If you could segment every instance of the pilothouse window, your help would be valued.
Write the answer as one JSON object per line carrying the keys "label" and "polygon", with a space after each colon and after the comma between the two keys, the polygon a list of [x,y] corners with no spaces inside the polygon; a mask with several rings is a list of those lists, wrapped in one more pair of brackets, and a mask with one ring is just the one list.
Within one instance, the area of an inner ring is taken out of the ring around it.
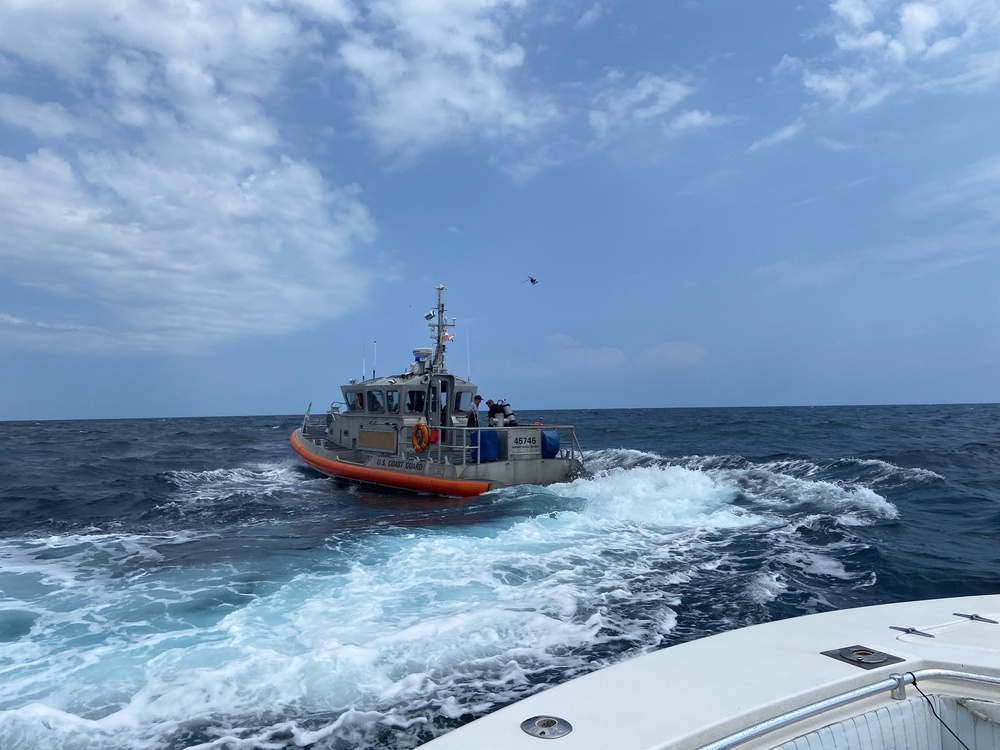
{"label": "pilothouse window", "polygon": [[406,411],[409,413],[424,413],[425,398],[425,394],[423,390],[411,390],[407,392],[406,405]]}
{"label": "pilothouse window", "polygon": [[457,411],[465,412],[469,410],[472,397],[472,391],[459,391],[456,395],[456,399],[454,409]]}
{"label": "pilothouse window", "polygon": [[349,391],[345,393],[348,409],[352,411],[364,411],[364,401],[363,394],[358,391]]}
{"label": "pilothouse window", "polygon": [[398,390],[386,390],[387,402],[387,410],[389,413],[398,414],[400,405],[399,392]]}
{"label": "pilothouse window", "polygon": [[368,392],[368,411],[374,413],[382,413],[384,410],[384,406],[383,402],[384,398],[382,392],[373,390]]}

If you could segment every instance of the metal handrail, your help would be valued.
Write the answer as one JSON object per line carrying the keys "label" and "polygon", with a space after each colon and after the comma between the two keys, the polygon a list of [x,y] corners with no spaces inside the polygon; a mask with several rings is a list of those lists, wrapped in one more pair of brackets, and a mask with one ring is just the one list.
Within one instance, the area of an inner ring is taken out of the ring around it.
{"label": "metal handrail", "polygon": [[934,678],[976,682],[1000,686],[1000,677],[953,670],[929,668],[912,672],[892,674],[887,678],[867,686],[841,693],[776,716],[700,747],[699,750],[727,750],[805,719],[885,691],[892,691],[892,697],[898,700],[905,699],[905,686],[916,683],[918,679],[930,679]]}
{"label": "metal handrail", "polygon": [[[443,461],[448,457],[460,458],[456,463],[463,465],[470,463],[480,463],[478,455],[475,462],[470,461],[469,450],[478,447],[470,438],[470,433],[482,430],[493,430],[506,433],[531,430],[555,430],[560,434],[561,450],[559,458],[579,461],[583,465],[583,453],[573,425],[555,424],[520,424],[512,426],[498,425],[494,426],[482,425],[475,427],[469,427],[461,425],[436,425],[429,428],[452,434],[452,440],[434,442],[423,455],[431,458],[436,461]],[[390,421],[385,421],[386,426],[396,421],[397,439],[403,453],[411,453],[401,445],[408,445],[413,423],[397,422],[398,416]],[[311,435],[313,429],[327,433],[328,426],[322,418],[307,413],[303,421],[302,429],[304,435]],[[330,412],[335,420],[343,414]],[[460,434],[461,440],[454,439]]]}
{"label": "metal handrail", "polygon": [[[475,462],[469,461],[468,450],[477,447],[469,438],[470,433],[482,430],[495,430],[499,432],[514,432],[522,430],[555,430],[560,433],[568,430],[570,438],[568,446],[570,455],[566,458],[573,459],[579,457],[582,463],[582,451],[579,446],[575,431],[575,427],[571,425],[550,425],[519,424],[515,426],[489,426],[481,425],[477,427],[455,426],[436,426],[438,430],[451,432],[462,436],[461,442],[454,441],[450,444],[442,441],[434,444],[429,450],[429,455],[437,460],[441,460],[450,451],[454,452],[461,451],[462,457],[461,464],[472,463],[480,463],[478,454]],[[406,432],[406,425],[399,428],[401,432]]]}

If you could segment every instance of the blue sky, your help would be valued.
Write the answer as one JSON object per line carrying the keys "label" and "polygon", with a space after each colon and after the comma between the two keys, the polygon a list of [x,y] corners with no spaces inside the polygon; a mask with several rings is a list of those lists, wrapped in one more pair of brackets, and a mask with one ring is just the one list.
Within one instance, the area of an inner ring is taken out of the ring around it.
{"label": "blue sky", "polygon": [[449,313],[459,318],[449,364],[516,409],[961,402],[1000,402],[1000,0],[837,0],[831,3],[434,0],[265,0],[219,3],[179,0],[7,0],[0,13],[0,420],[295,413],[338,397],[338,385],[376,363],[380,375],[401,371],[428,335],[421,314],[434,305],[434,284],[446,284]]}

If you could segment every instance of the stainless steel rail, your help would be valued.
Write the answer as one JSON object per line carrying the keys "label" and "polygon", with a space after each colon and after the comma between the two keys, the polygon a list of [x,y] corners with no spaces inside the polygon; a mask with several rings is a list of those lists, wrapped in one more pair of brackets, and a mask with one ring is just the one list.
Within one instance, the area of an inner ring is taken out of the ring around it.
{"label": "stainless steel rail", "polygon": [[911,672],[890,675],[889,677],[867,686],[842,693],[779,715],[703,746],[698,750],[727,750],[802,720],[857,701],[884,691],[892,691],[892,698],[905,699],[905,686],[923,679],[946,679],[974,682],[1000,686],[1000,677],[946,669],[925,669]]}
{"label": "stainless steel rail", "polygon": [[[468,450],[479,447],[476,441],[471,439],[472,435],[480,430],[493,430],[500,434],[514,434],[536,430],[553,430],[559,435],[561,445],[559,458],[583,460],[583,453],[576,436],[575,427],[571,425],[547,424],[540,425],[524,424],[513,426],[482,426],[470,428],[456,425],[431,428],[448,434],[446,438],[430,445],[427,455],[439,461],[447,456],[454,459],[453,463],[480,463],[478,452],[475,461],[470,460]],[[400,426],[400,440],[409,440],[410,426]]]}

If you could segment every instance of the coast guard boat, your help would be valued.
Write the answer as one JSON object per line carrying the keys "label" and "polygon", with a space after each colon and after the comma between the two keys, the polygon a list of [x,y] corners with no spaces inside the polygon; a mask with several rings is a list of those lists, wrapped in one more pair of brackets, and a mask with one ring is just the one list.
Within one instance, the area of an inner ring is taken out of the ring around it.
{"label": "coast guard boat", "polygon": [[445,354],[455,320],[445,317],[444,285],[437,285],[437,307],[426,314],[434,346],[413,349],[413,360],[402,374],[359,381],[354,379],[341,387],[342,401],[334,401],[324,418],[314,418],[308,408],[301,427],[290,436],[292,448],[304,462],[326,475],[356,482],[446,496],[471,497],[505,485],[557,483],[584,473],[583,456],[572,425],[519,425],[510,406],[501,402],[496,414],[482,427],[467,427],[478,386],[447,371]]}
{"label": "coast guard boat", "polygon": [[426,750],[718,750],[997,750],[1000,746],[1000,594],[881,605],[816,614],[739,629],[670,647],[579,677],[508,706],[424,744]]}

